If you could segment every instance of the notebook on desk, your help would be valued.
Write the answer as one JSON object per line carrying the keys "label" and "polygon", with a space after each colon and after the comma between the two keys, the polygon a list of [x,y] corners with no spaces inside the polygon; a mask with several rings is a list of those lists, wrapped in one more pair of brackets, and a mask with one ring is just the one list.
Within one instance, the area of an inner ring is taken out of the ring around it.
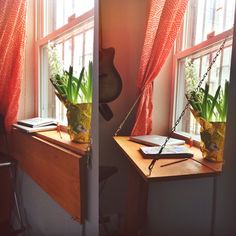
{"label": "notebook on desk", "polygon": [[[142,136],[131,136],[130,139],[132,141],[146,145],[151,146],[161,146],[165,141],[167,137],[166,136],[154,135],[144,135]],[[185,141],[180,139],[170,138],[168,142],[167,141],[167,145],[180,145],[185,144]]]}
{"label": "notebook on desk", "polygon": [[160,148],[162,147],[158,146],[150,147],[145,147],[147,146],[140,147],[140,150],[143,155],[144,158],[152,159],[169,158],[188,158],[193,157],[193,154],[190,149],[183,145],[173,145],[169,146],[166,146],[163,150],[161,154],[159,154]]}

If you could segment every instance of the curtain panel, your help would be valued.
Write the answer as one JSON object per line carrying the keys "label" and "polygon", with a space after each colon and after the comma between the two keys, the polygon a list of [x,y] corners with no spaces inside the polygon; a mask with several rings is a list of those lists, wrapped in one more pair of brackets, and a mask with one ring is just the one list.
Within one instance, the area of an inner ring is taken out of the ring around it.
{"label": "curtain panel", "polygon": [[4,115],[5,119],[5,125],[8,131],[17,118],[18,105],[21,89],[21,81],[23,74],[24,60],[25,56],[26,22],[26,18],[27,0],[0,0],[0,66],[0,113]]}
{"label": "curtain panel", "polygon": [[137,111],[135,124],[132,131],[132,135],[142,135],[149,134],[152,130],[152,115],[153,105],[152,101],[153,89],[153,82],[158,75],[172,48],[178,32],[181,26],[184,16],[185,11],[187,6],[188,0],[150,0],[148,8],[148,18],[144,42],[140,63],[137,85],[140,96],[140,99]]}

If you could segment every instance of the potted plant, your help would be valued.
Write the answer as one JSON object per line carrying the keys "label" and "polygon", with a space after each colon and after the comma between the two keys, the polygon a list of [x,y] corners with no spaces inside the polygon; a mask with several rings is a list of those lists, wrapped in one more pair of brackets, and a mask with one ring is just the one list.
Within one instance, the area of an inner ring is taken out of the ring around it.
{"label": "potted plant", "polygon": [[219,162],[223,161],[223,155],[224,141],[225,131],[227,112],[228,92],[229,86],[229,82],[225,80],[224,88],[219,85],[216,91],[213,95],[208,91],[210,91],[210,87],[208,83],[206,83],[204,88],[201,88],[196,91],[196,74],[194,71],[195,69],[192,63],[187,61],[187,64],[185,74],[187,85],[187,92],[186,96],[191,106],[190,110],[194,116],[201,127],[200,133],[201,139],[200,148],[202,152],[204,158],[212,161]]}
{"label": "potted plant", "polygon": [[91,119],[92,105],[92,62],[89,63],[87,70],[83,67],[78,78],[73,75],[73,68],[74,67],[70,66],[68,71],[61,69],[62,67],[56,51],[55,46],[49,44],[49,57],[50,73],[51,75],[50,80],[56,91],[55,92],[56,95],[65,106],[67,109],[67,117],[68,123],[67,130],[69,134],[72,141],[82,143],[86,143],[90,142]]}

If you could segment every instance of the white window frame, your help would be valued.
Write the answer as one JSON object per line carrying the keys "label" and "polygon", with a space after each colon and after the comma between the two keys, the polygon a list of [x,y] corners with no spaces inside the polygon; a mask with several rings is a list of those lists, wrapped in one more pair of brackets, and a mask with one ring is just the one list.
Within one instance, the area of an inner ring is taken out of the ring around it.
{"label": "white window frame", "polygon": [[[225,42],[225,48],[232,44],[233,32],[233,28],[232,28],[221,33],[217,35],[208,35],[208,39],[198,44],[186,49],[181,51],[181,47],[183,40],[184,23],[186,22],[185,19],[181,28],[178,36],[175,43],[174,53],[173,57],[172,78],[173,78],[172,83],[172,88],[171,95],[172,93],[171,102],[171,114],[170,118],[169,127],[171,129],[175,123],[175,121],[179,118],[176,115],[177,101],[176,103],[177,97],[178,74],[178,61],[182,59],[190,56],[190,55],[199,53],[204,50],[204,51],[210,49],[214,45],[220,45],[227,36],[226,44]],[[193,139],[195,144],[199,145],[200,138],[199,135],[193,135],[189,133],[182,131],[175,131],[173,135],[175,137],[179,137],[184,139],[187,141],[191,138]]]}
{"label": "white window frame", "polygon": [[42,60],[41,52],[40,51],[41,47],[42,47],[48,44],[48,42],[57,40],[58,38],[65,37],[72,31],[79,26],[83,25],[85,21],[89,21],[91,25],[91,28],[93,28],[95,24],[90,22],[94,22],[94,8],[81,15],[77,17],[72,18],[69,22],[60,28],[57,29],[45,36],[43,36],[44,29],[45,25],[44,18],[43,13],[44,15],[44,1],[40,0],[36,0],[35,9],[35,77],[34,90],[35,94],[34,105],[34,113],[38,116],[42,115],[41,114],[40,109],[41,106],[40,101],[40,87],[41,89],[40,80],[41,75],[40,70],[40,64]]}

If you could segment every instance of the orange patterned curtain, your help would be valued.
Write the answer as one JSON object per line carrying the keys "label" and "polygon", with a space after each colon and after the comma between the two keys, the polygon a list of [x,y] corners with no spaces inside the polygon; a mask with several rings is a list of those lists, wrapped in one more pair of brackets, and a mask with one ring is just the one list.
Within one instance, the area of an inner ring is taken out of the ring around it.
{"label": "orange patterned curtain", "polygon": [[188,1],[189,0],[149,0],[149,13],[146,32],[145,37],[141,58],[138,78],[137,83],[138,89],[141,94],[141,96],[137,112],[136,121],[134,127],[132,131],[132,135],[140,135],[149,134],[152,129],[152,114],[153,106],[152,102],[153,84],[154,79],[156,78],[162,67],[173,45],[177,35],[179,29],[183,20],[184,14]]}
{"label": "orange patterned curtain", "polygon": [[0,0],[0,67],[0,114],[3,114],[5,117],[5,127],[9,130],[11,126],[16,120],[17,116],[21,82],[23,72],[24,58],[25,41],[26,23],[26,16],[27,0]]}

